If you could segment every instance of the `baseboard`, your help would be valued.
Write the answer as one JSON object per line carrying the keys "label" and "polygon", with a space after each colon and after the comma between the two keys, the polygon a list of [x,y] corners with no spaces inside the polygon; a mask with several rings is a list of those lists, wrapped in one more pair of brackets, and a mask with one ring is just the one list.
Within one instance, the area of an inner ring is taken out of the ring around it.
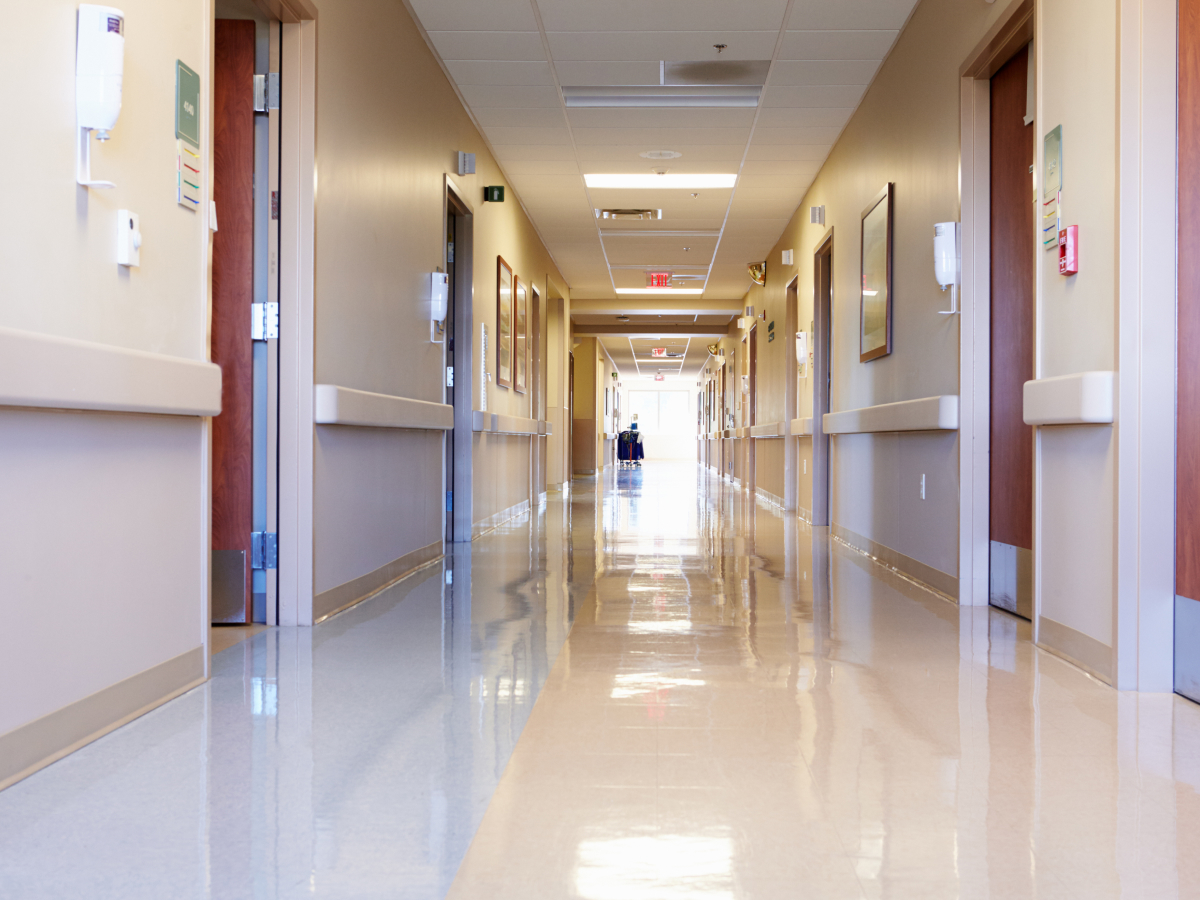
{"label": "baseboard", "polygon": [[936,591],[957,602],[958,592],[958,578],[912,558],[893,549],[856,533],[835,522],[831,528],[832,536],[853,548],[875,558],[884,565],[904,576]]}
{"label": "baseboard", "polygon": [[1043,616],[1038,616],[1038,646],[1089,672],[1107,683],[1111,685],[1112,651],[1110,647],[1095,639],[1061,623]]}
{"label": "baseboard", "polygon": [[509,521],[531,510],[530,500],[525,500],[476,523],[473,528],[472,541],[489,533]]}
{"label": "baseboard", "polygon": [[762,488],[756,488],[756,493],[759,498],[770,504],[778,507],[781,509],[785,508],[783,499]]}
{"label": "baseboard", "polygon": [[205,653],[203,645],[191,650],[117,683],[0,736],[0,791],[187,691],[205,681]]}
{"label": "baseboard", "polygon": [[413,551],[370,572],[314,596],[313,601],[314,625],[376,594],[424,566],[441,559],[444,554],[443,542],[439,540],[423,548]]}

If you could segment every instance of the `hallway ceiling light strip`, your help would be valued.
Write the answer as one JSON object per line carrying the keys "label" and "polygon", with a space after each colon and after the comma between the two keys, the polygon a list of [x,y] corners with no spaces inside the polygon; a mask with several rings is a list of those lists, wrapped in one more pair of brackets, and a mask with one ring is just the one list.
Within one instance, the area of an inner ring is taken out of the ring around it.
{"label": "hallway ceiling light strip", "polygon": [[760,102],[761,87],[756,85],[713,86],[709,85],[635,85],[631,86],[565,86],[561,87],[564,104],[568,108],[756,108]]}
{"label": "hallway ceiling light strip", "polygon": [[672,174],[640,173],[598,173],[584,175],[585,183],[588,188],[607,189],[670,189],[693,190],[712,188],[732,188],[736,184],[738,176],[733,173],[703,173],[699,174],[685,173]]}

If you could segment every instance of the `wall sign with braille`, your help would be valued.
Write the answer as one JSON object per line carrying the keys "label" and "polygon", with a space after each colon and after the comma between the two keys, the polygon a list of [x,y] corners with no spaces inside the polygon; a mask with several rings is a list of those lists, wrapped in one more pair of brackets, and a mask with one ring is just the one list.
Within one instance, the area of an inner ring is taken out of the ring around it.
{"label": "wall sign with braille", "polygon": [[203,168],[199,130],[200,76],[181,61],[176,60],[176,98],[175,121],[176,151],[176,195],[178,204],[186,208],[196,210],[201,207],[201,175]]}

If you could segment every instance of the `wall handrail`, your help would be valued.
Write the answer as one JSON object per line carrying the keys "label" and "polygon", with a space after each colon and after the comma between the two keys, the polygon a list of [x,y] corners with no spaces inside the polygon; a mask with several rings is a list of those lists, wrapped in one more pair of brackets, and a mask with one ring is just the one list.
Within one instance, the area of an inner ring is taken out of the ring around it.
{"label": "wall handrail", "polygon": [[475,410],[472,414],[472,431],[479,433],[489,433],[513,435],[546,436],[553,434],[552,423],[542,420],[491,413]]}
{"label": "wall handrail", "polygon": [[1023,417],[1025,424],[1033,426],[1046,426],[1092,424],[1112,424],[1115,419],[1115,371],[1088,371],[1025,382],[1023,390]]}
{"label": "wall handrail", "polygon": [[222,369],[212,362],[130,349],[106,344],[0,327],[0,406],[201,417],[217,416],[221,410]]}
{"label": "wall handrail", "polygon": [[331,384],[316,384],[314,394],[314,420],[317,425],[331,425],[429,430],[449,430],[453,428],[454,409],[451,405],[359,390]]}
{"label": "wall handrail", "polygon": [[959,421],[959,395],[941,395],[823,414],[822,420],[823,431],[828,434],[875,433],[923,431],[957,430]]}

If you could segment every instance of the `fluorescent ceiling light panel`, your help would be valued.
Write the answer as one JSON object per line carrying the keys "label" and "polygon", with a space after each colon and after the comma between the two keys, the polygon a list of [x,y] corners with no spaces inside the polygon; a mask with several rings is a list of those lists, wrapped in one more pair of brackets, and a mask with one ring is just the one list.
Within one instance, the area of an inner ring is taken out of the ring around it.
{"label": "fluorescent ceiling light panel", "polygon": [[572,108],[753,108],[758,107],[762,88],[757,85],[643,85],[615,86],[562,86],[562,91],[565,107]]}
{"label": "fluorescent ceiling light panel", "polygon": [[616,294],[637,295],[649,295],[664,294],[687,295],[698,295],[703,293],[703,289],[657,288],[616,288]]}
{"label": "fluorescent ceiling light panel", "polygon": [[686,173],[644,174],[600,173],[602,174],[585,174],[585,185],[590,188],[631,189],[676,189],[693,190],[709,188],[732,188],[737,180],[737,174],[690,174]]}

